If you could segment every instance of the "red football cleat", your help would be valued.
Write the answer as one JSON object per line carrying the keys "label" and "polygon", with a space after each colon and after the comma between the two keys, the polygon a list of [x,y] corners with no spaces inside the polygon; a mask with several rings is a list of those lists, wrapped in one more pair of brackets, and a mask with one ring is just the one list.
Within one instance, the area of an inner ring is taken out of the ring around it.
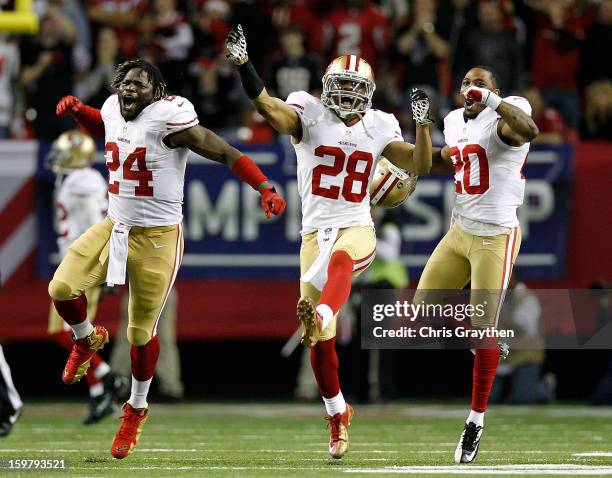
{"label": "red football cleat", "polygon": [[332,457],[337,459],[341,458],[349,450],[349,437],[348,430],[354,415],[353,408],[347,402],[345,412],[341,414],[339,412],[333,416],[326,417],[329,423],[330,429],[330,433],[329,452]]}
{"label": "red football cleat", "polygon": [[89,367],[91,358],[97,351],[102,349],[109,340],[109,335],[107,330],[101,326],[95,326],[88,336],[77,340],[73,340],[73,346],[62,375],[63,382],[67,384],[72,384],[78,382],[86,373]]}
{"label": "red football cleat", "polygon": [[133,408],[127,401],[123,406],[123,414],[120,418],[121,424],[112,444],[111,453],[114,458],[120,459],[124,458],[133,451],[142,432],[142,428],[148,417],[148,405],[143,408],[137,409]]}

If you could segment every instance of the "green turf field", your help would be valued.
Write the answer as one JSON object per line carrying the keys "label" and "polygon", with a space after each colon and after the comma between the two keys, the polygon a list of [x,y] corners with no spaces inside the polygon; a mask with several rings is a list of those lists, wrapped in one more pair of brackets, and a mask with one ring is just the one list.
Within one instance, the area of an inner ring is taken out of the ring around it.
{"label": "green turf field", "polygon": [[[0,440],[1,477],[67,476],[72,477],[168,477],[191,476],[220,477],[342,477],[496,475],[517,476],[612,475],[612,409],[569,406],[539,407],[492,407],[487,416],[481,450],[475,465],[453,466],[453,454],[467,410],[465,406],[411,404],[355,407],[356,415],[350,430],[351,450],[342,460],[332,460],[327,453],[327,433],[322,406],[289,404],[206,404],[152,405],[149,419],[136,451],[123,461],[111,459],[109,449],[119,420],[110,416],[99,425],[85,428],[79,424],[85,412],[85,406],[64,403],[29,405],[10,436]],[[18,472],[6,469],[8,458],[66,459],[69,469],[65,471]]]}

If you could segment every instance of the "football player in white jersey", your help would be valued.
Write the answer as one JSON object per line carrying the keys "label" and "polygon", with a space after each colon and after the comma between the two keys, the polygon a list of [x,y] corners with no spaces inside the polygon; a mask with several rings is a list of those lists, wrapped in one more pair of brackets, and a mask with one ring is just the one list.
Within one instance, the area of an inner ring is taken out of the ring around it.
{"label": "football player in white jersey", "polygon": [[329,452],[332,457],[341,458],[349,447],[348,430],[353,413],[352,407],[346,403],[340,390],[338,374],[338,358],[335,351],[336,315],[349,296],[352,278],[367,268],[375,257],[376,237],[370,211],[370,186],[378,159],[382,155],[397,166],[416,175],[426,174],[430,170],[432,149],[429,135],[428,98],[421,90],[413,91],[413,113],[418,124],[416,146],[404,142],[398,122],[393,115],[370,108],[375,85],[371,67],[364,59],[354,55],[338,57],[328,66],[323,77],[323,92],[320,100],[304,91],[291,93],[285,102],[269,95],[248,57],[245,37],[239,24],[229,35],[226,41],[228,60],[237,65],[245,91],[260,114],[280,133],[290,135],[297,155],[298,188],[302,204],[302,244],[300,254],[301,278],[297,314],[303,329],[302,343],[311,348],[311,365],[324,401],[330,428]]}
{"label": "football player in white jersey", "polygon": [[[434,150],[432,170],[455,172],[456,198],[452,225],[430,257],[420,278],[415,303],[421,300],[434,301],[436,289],[461,289],[470,281],[472,302],[486,304],[484,317],[472,320],[471,327],[483,329],[496,327],[499,312],[521,241],[521,233],[516,211],[523,201],[525,181],[522,171],[529,149],[529,143],[538,133],[538,129],[531,117],[531,107],[525,98],[514,96],[501,99],[494,70],[480,65],[469,70],[461,83],[460,91],[465,99],[464,107],[450,112],[444,120],[445,147]],[[484,414],[500,356],[505,353],[494,340],[475,349],[471,410],[455,453],[455,463],[469,463],[476,458],[484,424]]]}
{"label": "football player in white jersey", "polygon": [[[54,198],[56,217],[57,242],[60,258],[65,257],[71,243],[93,225],[103,220],[108,207],[107,192],[107,182],[98,171],[91,167],[96,151],[95,143],[89,136],[77,130],[71,130],[60,135],[54,142],[48,158],[49,166],[56,175]],[[126,379],[115,375],[109,366],[98,353],[94,353],[91,359],[91,367],[85,378],[89,386],[90,402],[89,414],[82,423],[86,425],[93,424],[112,413],[116,409],[115,400],[116,393],[126,384]],[[73,345],[71,328],[61,319],[54,306],[50,305],[48,332],[54,341],[70,352]],[[87,315],[92,322],[95,318],[101,287],[95,287],[85,291],[88,303]]]}
{"label": "football player in white jersey", "polygon": [[157,67],[143,60],[132,60],[119,65],[113,84],[118,92],[107,99],[100,111],[87,106],[72,96],[63,98],[57,105],[56,113],[60,116],[72,115],[80,125],[96,136],[104,133],[106,162],[109,173],[109,206],[107,218],[91,227],[71,245],[49,285],[49,292],[60,315],[72,328],[74,336],[73,348],[62,376],[64,383],[75,383],[86,373],[92,355],[108,341],[108,331],[102,326],[93,326],[87,317],[87,300],[83,291],[103,283],[124,284],[126,272],[129,276],[129,314],[127,337],[131,344],[132,388],[129,400],[124,404],[121,424],[111,447],[112,456],[121,459],[133,451],[148,415],[147,396],[159,354],[159,342],[156,336],[156,326],[181,262],[183,250],[182,219],[183,184],[188,150],[229,166],[238,177],[261,193],[261,206],[267,217],[283,214],[286,202],[276,192],[260,169],[251,159],[199,124],[193,105],[185,98],[166,95],[165,83]]}

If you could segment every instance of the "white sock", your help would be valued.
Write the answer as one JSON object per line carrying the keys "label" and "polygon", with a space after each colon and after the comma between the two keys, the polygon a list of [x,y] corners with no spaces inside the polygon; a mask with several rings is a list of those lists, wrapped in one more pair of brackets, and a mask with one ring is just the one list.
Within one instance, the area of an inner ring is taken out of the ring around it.
{"label": "white sock", "polygon": [[105,362],[101,362],[95,370],[94,373],[94,377],[101,379],[107,375],[110,371],[111,369],[109,365]]}
{"label": "white sock", "polygon": [[85,319],[84,321],[78,324],[70,325],[72,329],[74,335],[77,340],[88,336],[93,329],[93,326],[89,320]]}
{"label": "white sock", "polygon": [[344,413],[346,410],[346,403],[343,396],[341,390],[336,396],[331,398],[327,398],[323,397],[323,399],[327,413],[330,417],[338,413]]}
{"label": "white sock", "polygon": [[131,394],[128,402],[132,407],[137,409],[146,407],[147,403],[146,400],[147,396],[152,380],[152,378],[145,381],[138,381],[132,376],[131,390]]}
{"label": "white sock", "polygon": [[89,387],[89,393],[90,397],[94,397],[101,396],[102,395],[104,391],[104,387],[102,383],[98,383],[94,385]]}
{"label": "white sock", "polygon": [[469,415],[466,421],[466,423],[474,422],[477,426],[479,426],[483,427],[484,425],[484,412],[477,412],[473,410],[471,410]]}
{"label": "white sock", "polygon": [[334,315],[332,310],[328,305],[324,304],[320,304],[316,307],[316,311],[322,316],[323,321],[321,330],[325,329],[329,324],[333,318]]}

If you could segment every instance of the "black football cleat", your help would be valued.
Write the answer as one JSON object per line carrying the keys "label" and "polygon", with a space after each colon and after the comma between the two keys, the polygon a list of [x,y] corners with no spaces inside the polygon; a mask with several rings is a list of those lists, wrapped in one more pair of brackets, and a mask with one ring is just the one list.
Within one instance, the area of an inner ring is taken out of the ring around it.
{"label": "black football cleat", "polygon": [[471,422],[465,424],[465,425],[455,452],[455,462],[456,464],[473,462],[476,458],[479,449],[479,445],[483,430],[483,426],[477,426],[475,423]]}

